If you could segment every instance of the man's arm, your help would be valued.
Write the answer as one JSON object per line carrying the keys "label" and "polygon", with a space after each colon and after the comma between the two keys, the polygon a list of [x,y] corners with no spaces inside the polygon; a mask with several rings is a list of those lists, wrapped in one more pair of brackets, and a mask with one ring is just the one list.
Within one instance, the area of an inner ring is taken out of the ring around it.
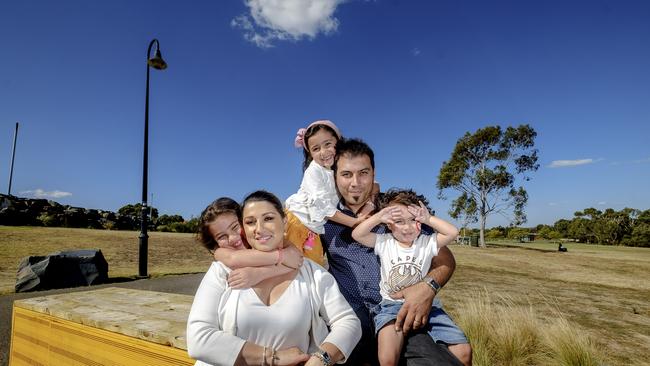
{"label": "man's arm", "polygon": [[[401,329],[405,334],[412,329],[417,329],[426,325],[428,321],[428,315],[431,309],[432,303],[436,293],[432,288],[423,282],[420,282],[392,295],[393,298],[404,298],[405,301],[398,314],[395,324],[396,329]],[[448,281],[452,275],[456,265],[454,257],[448,247],[439,248],[438,256],[433,257],[431,268],[428,274],[431,277],[439,284],[443,287]]]}

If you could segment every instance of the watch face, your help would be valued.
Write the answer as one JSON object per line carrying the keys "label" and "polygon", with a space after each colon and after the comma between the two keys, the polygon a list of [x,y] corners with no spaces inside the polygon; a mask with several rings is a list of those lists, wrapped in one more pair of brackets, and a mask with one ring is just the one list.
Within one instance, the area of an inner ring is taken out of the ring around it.
{"label": "watch face", "polygon": [[440,288],[439,284],[437,284],[437,283],[433,278],[429,277],[425,277],[426,282],[431,286],[437,290],[441,289]]}

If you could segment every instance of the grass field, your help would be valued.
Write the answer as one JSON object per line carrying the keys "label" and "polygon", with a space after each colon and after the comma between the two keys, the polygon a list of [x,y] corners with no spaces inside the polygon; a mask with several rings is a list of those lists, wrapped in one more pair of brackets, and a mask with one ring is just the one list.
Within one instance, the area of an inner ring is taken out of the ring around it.
{"label": "grass field", "polygon": [[[138,273],[138,240],[139,232],[35,227],[16,227],[0,226],[0,293],[13,292],[18,264],[21,258],[31,255],[45,255],[62,250],[77,249],[100,249],[109,264],[109,277],[135,277]],[[170,274],[204,272],[208,267],[211,259],[208,252],[196,242],[191,234],[149,232],[148,271],[151,276]]]}
{"label": "grass field", "polygon": [[[477,300],[490,302],[492,308],[505,312],[532,314],[540,324],[552,327],[558,319],[566,320],[578,334],[590,337],[604,362],[609,365],[650,365],[650,249],[590,245],[567,243],[568,253],[558,253],[556,243],[536,243],[515,245],[521,247],[491,246],[485,249],[462,246],[451,246],[457,261],[457,269],[452,279],[440,294],[446,308],[461,323],[469,305],[475,304]],[[109,263],[109,277],[129,277],[137,275],[138,233],[79,229],[10,227],[0,226],[0,291],[5,293],[13,291],[16,268],[21,257],[29,255],[44,255],[55,251],[67,249],[100,248]],[[206,251],[197,244],[190,234],[150,233],[149,272],[154,276],[175,273],[201,272],[207,269],[210,259]]]}

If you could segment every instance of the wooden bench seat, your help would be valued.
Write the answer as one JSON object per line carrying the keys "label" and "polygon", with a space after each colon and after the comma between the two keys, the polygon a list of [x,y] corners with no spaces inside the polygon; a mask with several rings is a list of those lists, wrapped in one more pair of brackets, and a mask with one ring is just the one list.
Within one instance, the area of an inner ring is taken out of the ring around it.
{"label": "wooden bench seat", "polygon": [[185,334],[187,317],[193,300],[193,296],[112,287],[98,290],[53,295],[14,301],[13,309],[10,360],[9,366],[34,365],[193,365],[194,361],[187,355]]}

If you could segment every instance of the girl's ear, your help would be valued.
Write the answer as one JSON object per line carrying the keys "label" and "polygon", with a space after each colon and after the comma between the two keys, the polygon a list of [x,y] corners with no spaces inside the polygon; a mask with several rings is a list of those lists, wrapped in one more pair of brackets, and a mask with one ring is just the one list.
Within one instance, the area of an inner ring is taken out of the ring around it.
{"label": "girl's ear", "polygon": [[416,221],[416,228],[420,233],[421,229],[421,225],[423,225],[418,221]]}

